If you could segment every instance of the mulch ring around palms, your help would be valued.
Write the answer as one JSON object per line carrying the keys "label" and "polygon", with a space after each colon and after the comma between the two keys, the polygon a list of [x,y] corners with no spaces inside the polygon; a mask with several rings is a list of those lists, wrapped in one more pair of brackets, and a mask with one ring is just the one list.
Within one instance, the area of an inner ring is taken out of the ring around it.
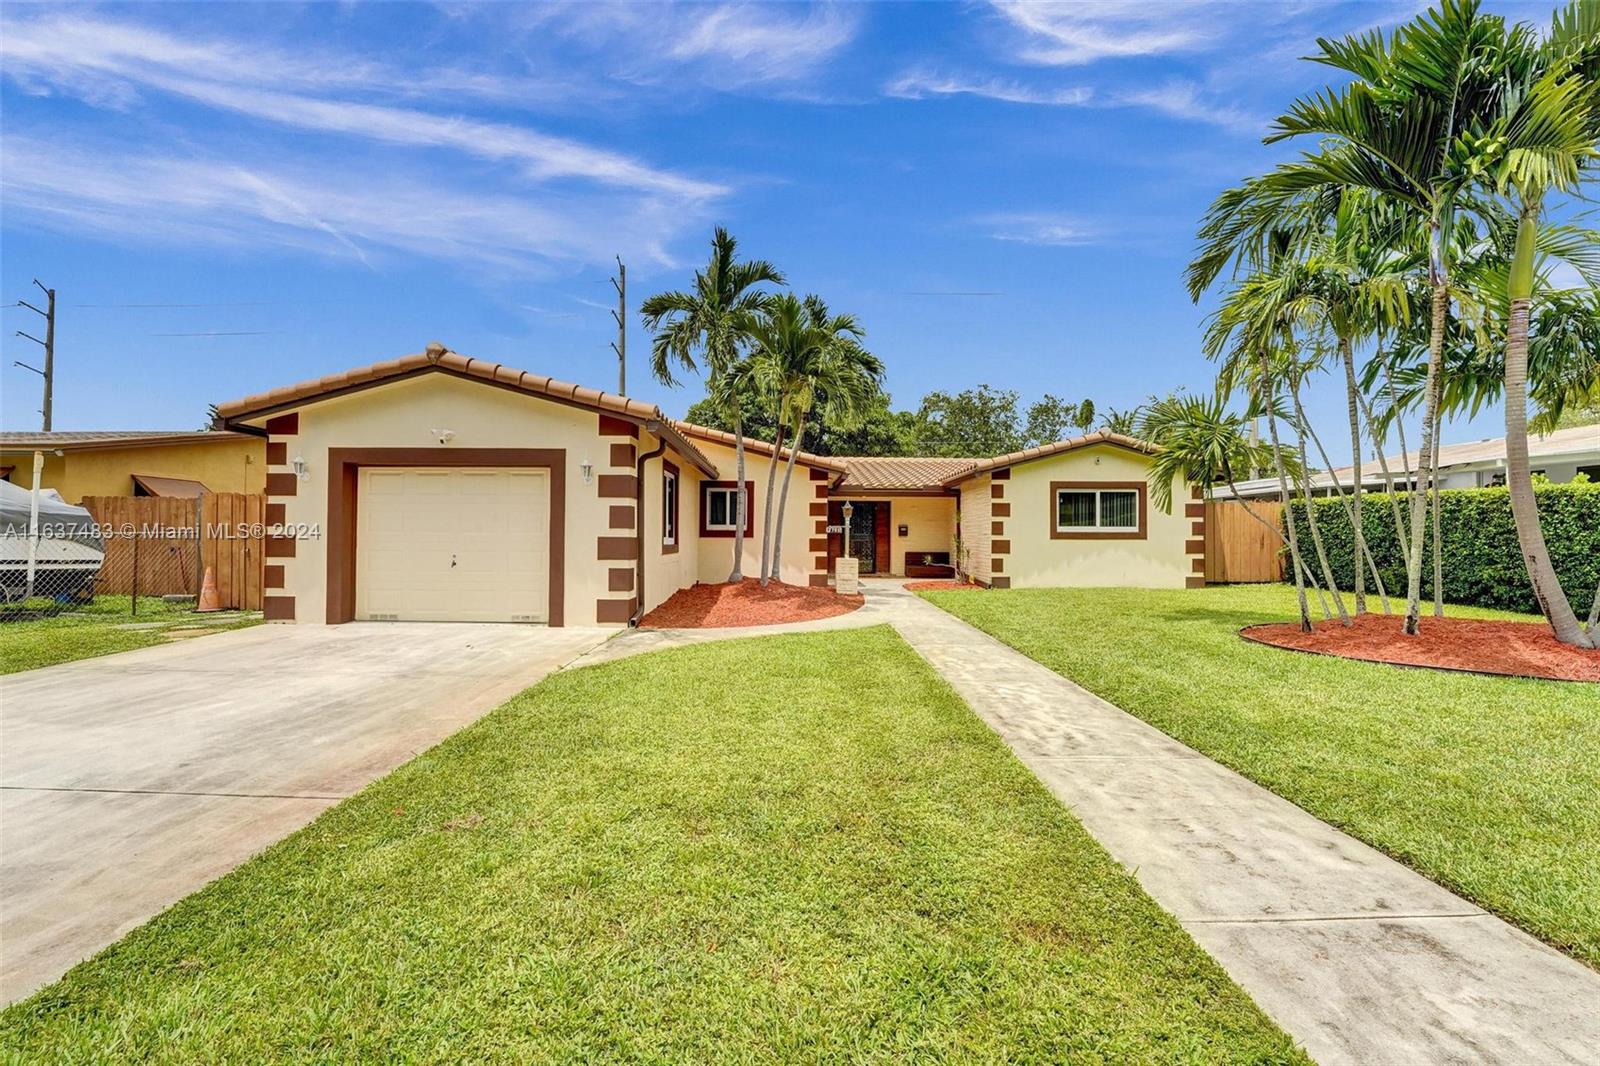
{"label": "mulch ring around palms", "polygon": [[1547,624],[1475,619],[1423,617],[1418,636],[1409,637],[1403,634],[1400,615],[1367,614],[1354,619],[1348,628],[1333,619],[1316,623],[1312,633],[1303,633],[1297,622],[1254,625],[1239,630],[1244,639],[1275,647],[1374,662],[1496,675],[1556,680],[1600,682],[1600,650],[1575,648],[1558,642]]}
{"label": "mulch ring around palms", "polygon": [[845,614],[860,608],[864,602],[861,596],[841,596],[829,588],[801,587],[773,581],[764,589],[756,579],[747,578],[738,584],[699,584],[677,592],[644,616],[640,623],[642,628],[716,628],[757,626],[816,620]]}

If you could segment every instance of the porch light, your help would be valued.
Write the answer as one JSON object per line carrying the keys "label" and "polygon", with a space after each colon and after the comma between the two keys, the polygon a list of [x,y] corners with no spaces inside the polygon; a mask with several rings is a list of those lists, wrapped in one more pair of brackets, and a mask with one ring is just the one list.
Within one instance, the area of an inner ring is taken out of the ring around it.
{"label": "porch light", "polygon": [[580,471],[584,483],[589,485],[592,481],[593,473],[593,464],[587,456],[580,465]]}
{"label": "porch light", "polygon": [[309,480],[310,475],[308,463],[301,454],[297,454],[292,461],[292,468],[297,479],[303,481]]}

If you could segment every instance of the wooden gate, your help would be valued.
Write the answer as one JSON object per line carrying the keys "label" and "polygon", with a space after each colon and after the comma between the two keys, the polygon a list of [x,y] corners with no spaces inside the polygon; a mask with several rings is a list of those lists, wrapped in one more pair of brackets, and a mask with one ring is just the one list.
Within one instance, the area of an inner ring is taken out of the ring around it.
{"label": "wooden gate", "polygon": [[1205,504],[1206,578],[1208,583],[1262,583],[1282,581],[1284,573],[1281,540],[1272,532],[1281,526],[1283,504],[1277,501],[1253,500],[1248,503],[1236,500],[1212,500]]}
{"label": "wooden gate", "polygon": [[222,607],[255,610],[261,609],[264,554],[266,499],[264,495],[235,493],[208,493],[201,498],[201,567],[212,567]]}

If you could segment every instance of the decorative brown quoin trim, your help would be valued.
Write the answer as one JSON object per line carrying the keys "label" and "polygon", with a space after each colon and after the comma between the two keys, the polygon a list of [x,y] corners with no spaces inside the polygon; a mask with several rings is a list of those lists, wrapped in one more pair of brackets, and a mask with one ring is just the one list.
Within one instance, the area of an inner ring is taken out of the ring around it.
{"label": "decorative brown quoin trim", "polygon": [[992,480],[1008,480],[1011,475],[1011,469],[1008,467],[993,470],[990,475]]}
{"label": "decorative brown quoin trim", "polygon": [[266,504],[264,521],[267,526],[283,526],[286,522],[286,504],[270,502]]}
{"label": "decorative brown quoin trim", "polygon": [[814,537],[809,540],[808,550],[814,552],[826,552],[828,549],[828,539],[825,535],[821,537]]}
{"label": "decorative brown quoin trim", "polygon": [[634,443],[612,443],[609,449],[609,465],[613,467],[622,467],[629,468],[633,467],[636,453]]}
{"label": "decorative brown quoin trim", "polygon": [[1005,495],[1005,484],[991,482],[990,489],[990,493],[991,499],[1003,499]]}
{"label": "decorative brown quoin trim", "polygon": [[826,517],[828,509],[828,505],[826,501],[814,501],[809,504],[809,514],[814,517]]}
{"label": "decorative brown quoin trim", "polygon": [[820,587],[824,588],[829,586],[829,576],[825,573],[811,573],[808,578],[808,583],[810,587]]}
{"label": "decorative brown quoin trim", "polygon": [[327,565],[326,621],[332,625],[354,619],[359,471],[364,467],[522,467],[547,469],[549,482],[548,527],[548,593],[547,624],[555,628],[564,625],[564,590],[566,449],[540,448],[466,448],[396,447],[392,448],[330,448],[328,452]]}
{"label": "decorative brown quoin trim", "polygon": [[1203,520],[1199,521],[1195,521],[1191,523],[1191,535],[1197,537],[1204,537],[1206,530],[1205,522]]}
{"label": "decorative brown quoin trim", "polygon": [[1203,556],[1205,552],[1205,541],[1202,539],[1191,539],[1186,541],[1185,548],[1185,554],[1192,555],[1199,555]]}
{"label": "decorative brown quoin trim", "polygon": [[830,494],[830,489],[828,483],[823,482],[815,485],[814,497],[818,499],[827,499]]}
{"label": "decorative brown quoin trim", "polygon": [[[1114,540],[1118,539],[1139,540],[1148,539],[1148,516],[1147,483],[1143,481],[1051,481],[1050,486],[1047,513],[1050,535],[1052,539]],[[1135,490],[1138,494],[1137,502],[1139,525],[1136,531],[1110,531],[1066,532],[1057,529],[1057,492],[1063,490]]]}
{"label": "decorative brown quoin trim", "polygon": [[275,564],[263,566],[263,589],[282,589],[284,585],[284,566]]}
{"label": "decorative brown quoin trim", "polygon": [[287,454],[287,442],[281,441],[270,441],[266,444],[265,453],[265,460],[268,465],[287,465],[288,461]]}
{"label": "decorative brown quoin trim", "polygon": [[1185,517],[1190,518],[1199,518],[1203,519],[1205,516],[1205,503],[1185,503]]}
{"label": "decorative brown quoin trim", "polygon": [[1011,551],[1011,547],[1009,539],[997,539],[992,541],[991,548],[991,554],[1008,555]]}
{"label": "decorative brown quoin trim", "polygon": [[284,535],[269,535],[264,540],[264,558],[294,558],[296,554],[296,538]]}
{"label": "decorative brown quoin trim", "polygon": [[602,498],[625,498],[632,500],[636,494],[636,475],[631,474],[603,474],[598,476],[598,496]]}
{"label": "decorative brown quoin trim", "polygon": [[596,623],[603,624],[626,623],[632,618],[637,606],[636,598],[631,597],[626,599],[596,599]]}
{"label": "decorative brown quoin trim", "polygon": [[263,617],[265,621],[295,621],[295,598],[291,596],[264,596],[262,601]]}
{"label": "decorative brown quoin trim", "polygon": [[[733,529],[708,529],[707,524],[707,511],[706,498],[707,490],[714,488],[726,489],[735,487],[737,483],[731,480],[721,481],[708,481],[700,482],[699,497],[699,533],[700,537],[723,538],[732,538],[735,534]],[[745,483],[745,537],[753,536],[754,502],[754,481],[747,479]]]}
{"label": "decorative brown quoin trim", "polygon": [[1204,576],[1187,576],[1185,580],[1185,587],[1188,589],[1206,588],[1206,580]]}
{"label": "decorative brown quoin trim", "polygon": [[999,574],[1004,572],[1005,557],[1001,557],[992,557],[990,561],[991,574]]}
{"label": "decorative brown quoin trim", "polygon": [[612,505],[609,509],[609,529],[624,529],[631,530],[635,528],[634,506],[630,505]]}
{"label": "decorative brown quoin trim", "polygon": [[1005,532],[1005,522],[1002,520],[993,520],[991,523],[991,536],[1002,536]]}
{"label": "decorative brown quoin trim", "polygon": [[1203,574],[1206,567],[1206,563],[1203,557],[1193,558],[1191,568],[1193,573]]}
{"label": "decorative brown quoin trim", "polygon": [[998,590],[1002,590],[1011,588],[1011,577],[996,575],[991,580],[989,587]]}
{"label": "decorative brown quoin trim", "polygon": [[640,430],[636,424],[627,420],[610,415],[602,413],[598,415],[598,431],[600,435],[609,436],[629,436],[637,438]]}
{"label": "decorative brown quoin trim", "polygon": [[599,536],[597,540],[597,559],[605,561],[635,560],[637,556],[637,540],[633,537]]}
{"label": "decorative brown quoin trim", "polygon": [[265,424],[265,429],[269,436],[292,436],[298,434],[299,430],[298,421],[298,412],[294,412],[270,417]]}
{"label": "decorative brown quoin trim", "polygon": [[293,497],[297,495],[298,478],[292,473],[268,473],[266,477],[266,495],[274,497]]}
{"label": "decorative brown quoin trim", "polygon": [[997,518],[1005,518],[1011,516],[1011,504],[1008,502],[996,502],[991,505],[991,516]]}
{"label": "decorative brown quoin trim", "polygon": [[831,475],[829,471],[821,468],[813,467],[808,468],[810,481],[823,481],[828,480]]}
{"label": "decorative brown quoin trim", "polygon": [[617,592],[632,592],[634,587],[634,569],[630,567],[613,567],[608,569],[608,591]]}

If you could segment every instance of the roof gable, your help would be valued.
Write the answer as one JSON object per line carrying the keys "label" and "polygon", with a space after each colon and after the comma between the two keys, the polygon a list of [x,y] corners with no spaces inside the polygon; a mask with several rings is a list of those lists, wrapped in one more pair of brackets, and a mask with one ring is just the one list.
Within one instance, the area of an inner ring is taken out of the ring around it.
{"label": "roof gable", "polygon": [[504,388],[626,420],[661,435],[679,453],[711,477],[719,476],[716,466],[678,431],[676,423],[662,413],[659,407],[489,361],[461,355],[434,341],[424,351],[229,401],[216,407],[223,424],[231,426],[365,389],[424,374],[441,373]]}

